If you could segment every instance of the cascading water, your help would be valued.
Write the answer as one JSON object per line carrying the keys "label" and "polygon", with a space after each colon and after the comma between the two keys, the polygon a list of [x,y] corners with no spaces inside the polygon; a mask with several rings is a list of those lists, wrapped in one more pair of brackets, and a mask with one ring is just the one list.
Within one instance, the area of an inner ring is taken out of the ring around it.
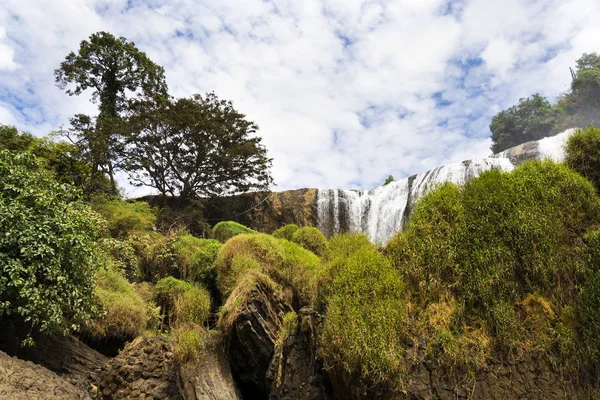
{"label": "cascading water", "polygon": [[444,182],[463,184],[487,170],[494,169],[510,172],[515,166],[511,160],[529,158],[549,158],[560,162],[564,156],[563,147],[566,140],[573,131],[572,129],[555,136],[531,143],[529,147],[534,147],[534,151],[530,150],[526,157],[519,157],[518,150],[510,149],[489,158],[471,160],[444,166],[370,190],[319,190],[317,200],[318,227],[327,237],[331,237],[337,233],[347,231],[363,232],[374,243],[383,244],[390,240],[394,234],[401,230],[408,219],[416,200],[429,190]]}

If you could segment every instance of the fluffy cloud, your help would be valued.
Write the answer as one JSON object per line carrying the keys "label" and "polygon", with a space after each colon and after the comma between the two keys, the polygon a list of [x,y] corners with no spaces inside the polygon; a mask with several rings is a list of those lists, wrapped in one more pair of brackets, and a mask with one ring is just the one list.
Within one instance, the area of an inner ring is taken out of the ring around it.
{"label": "fluffy cloud", "polygon": [[537,91],[552,99],[569,86],[569,68],[583,52],[598,51],[600,5],[597,0],[496,1],[492,0],[304,0],[228,0],[217,2],[198,0],[159,1],[123,0],[74,0],[66,3],[46,0],[5,0],[0,8],[0,120],[41,135],[68,123],[68,117],[78,112],[93,113],[94,107],[85,96],[70,98],[53,85],[53,71],[68,52],[95,31],[105,30],[132,40],[156,62],[165,67],[171,92],[178,97],[214,90],[221,98],[233,100],[237,108],[260,125],[260,133],[274,160],[274,176],[279,189],[304,187],[337,188],[368,188],[380,184],[389,173],[398,178],[461,159],[488,155],[490,142],[487,126],[494,113]]}

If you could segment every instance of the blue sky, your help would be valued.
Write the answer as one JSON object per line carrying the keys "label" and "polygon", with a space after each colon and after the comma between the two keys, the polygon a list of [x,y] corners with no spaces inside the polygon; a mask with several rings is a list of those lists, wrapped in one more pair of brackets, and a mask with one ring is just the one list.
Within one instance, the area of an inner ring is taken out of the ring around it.
{"label": "blue sky", "polygon": [[307,187],[330,188],[370,188],[380,185],[390,173],[398,179],[442,164],[489,155],[489,121],[495,113],[538,91],[552,100],[569,87],[569,68],[583,52],[600,51],[600,0],[397,0],[393,1],[331,0],[231,0],[209,1],[73,0],[60,2],[53,0],[3,0],[0,5],[0,121],[41,136],[63,126],[74,113],[94,113],[95,109],[88,96],[69,97],[54,86],[53,71],[69,51],[77,50],[79,42],[100,29],[128,38],[164,68],[172,95],[182,97],[214,90],[219,97],[234,101],[235,107],[261,126],[259,132],[274,161],[273,174],[279,190]]}

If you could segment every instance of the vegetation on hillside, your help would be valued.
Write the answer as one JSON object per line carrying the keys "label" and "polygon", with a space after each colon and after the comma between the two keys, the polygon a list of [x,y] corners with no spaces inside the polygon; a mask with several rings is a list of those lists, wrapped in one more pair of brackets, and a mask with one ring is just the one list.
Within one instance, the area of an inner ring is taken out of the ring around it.
{"label": "vegetation on hillside", "polygon": [[537,140],[547,137],[573,127],[585,128],[592,125],[597,127],[600,123],[600,57],[597,53],[584,54],[576,62],[576,69],[573,74],[570,90],[559,96],[556,103],[552,104],[545,98],[539,94],[535,94],[527,98],[520,99],[518,104],[500,112],[494,116],[489,126],[492,133],[492,151],[496,153],[528,141]]}

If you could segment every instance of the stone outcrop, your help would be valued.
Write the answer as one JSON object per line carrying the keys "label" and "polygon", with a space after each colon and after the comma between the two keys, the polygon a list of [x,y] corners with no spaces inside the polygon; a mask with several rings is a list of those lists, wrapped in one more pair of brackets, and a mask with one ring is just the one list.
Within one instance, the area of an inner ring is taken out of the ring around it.
{"label": "stone outcrop", "polygon": [[95,390],[95,385],[99,378],[99,372],[109,359],[72,336],[66,335],[59,335],[47,336],[34,331],[31,335],[36,345],[29,347],[21,347],[19,338],[24,335],[13,322],[4,318],[0,323],[3,328],[0,338],[0,349],[11,356],[38,364],[52,371],[78,388],[91,393]]}
{"label": "stone outcrop", "polygon": [[317,333],[322,319],[318,313],[309,308],[305,307],[298,312],[297,321],[284,336],[279,338],[267,375],[270,388],[269,400],[327,400],[332,398],[330,393],[331,389],[326,375],[323,370],[323,364],[317,355]]}
{"label": "stone outcrop", "polygon": [[175,400],[182,399],[178,386],[178,373],[171,342],[164,338],[158,337],[139,337],[131,343],[116,357],[109,362],[103,369],[98,387],[99,399],[136,399],[149,398],[165,400]]}
{"label": "stone outcrop", "polygon": [[268,391],[266,376],[267,371],[274,353],[274,349],[284,313],[292,311],[290,303],[279,286],[266,278],[261,278],[259,274],[254,285],[249,288],[237,287],[227,301],[224,308],[228,310],[229,315],[222,317],[219,323],[227,339],[228,355],[233,374],[238,380],[244,397],[257,398],[266,398]]}
{"label": "stone outcrop", "polygon": [[233,379],[231,371],[223,346],[222,338],[219,336],[210,335],[206,340],[205,346],[200,356],[199,360],[187,363],[179,367],[180,385],[181,392],[185,400],[240,400],[241,396]]}
{"label": "stone outcrop", "polygon": [[600,392],[592,393],[588,390],[576,385],[551,368],[546,361],[527,355],[522,355],[518,359],[506,360],[491,360],[485,368],[470,377],[466,372],[462,374],[449,374],[442,368],[421,363],[413,367],[410,373],[411,382],[408,389],[408,393],[411,399],[426,400],[434,399],[445,400],[467,399],[478,400],[558,399],[578,399],[599,398]]}
{"label": "stone outcrop", "polygon": [[62,399],[66,400],[87,399],[91,399],[86,391],[76,387],[59,376],[55,373],[39,365],[33,363],[8,356],[5,352],[0,352],[0,399],[21,400],[49,400]]}

